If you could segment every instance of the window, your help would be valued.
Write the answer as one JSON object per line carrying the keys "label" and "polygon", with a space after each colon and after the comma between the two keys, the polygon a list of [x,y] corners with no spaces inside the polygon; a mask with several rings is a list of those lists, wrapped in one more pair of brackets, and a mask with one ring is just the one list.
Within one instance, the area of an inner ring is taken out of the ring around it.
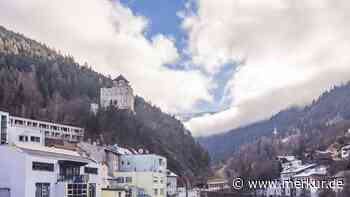
{"label": "window", "polygon": [[125,179],[126,183],[132,183],[132,177],[126,177]]}
{"label": "window", "polygon": [[162,189],[164,188],[160,189],[160,195],[164,195],[164,189]]}
{"label": "window", "polygon": [[32,169],[36,171],[48,171],[53,172],[54,170],[54,164],[49,163],[37,162],[33,162],[32,165]]}
{"label": "window", "polygon": [[158,193],[158,189],[154,189],[154,193],[157,197]]}
{"label": "window", "polygon": [[[69,183],[71,184],[67,184],[67,197],[87,197],[89,192],[90,192],[89,197],[91,196],[91,193],[95,195],[96,193],[96,191],[93,190],[95,189],[91,187],[91,185],[76,183]],[[93,193],[94,191],[95,193]]]}
{"label": "window", "polygon": [[35,197],[50,197],[50,183],[37,183],[35,184],[36,188],[35,193]]}
{"label": "window", "polygon": [[89,186],[89,197],[96,197],[96,184],[94,183],[90,183]]}
{"label": "window", "polygon": [[3,197],[10,197],[11,196],[10,193],[11,190],[8,188],[0,188],[0,196]]}
{"label": "window", "polygon": [[117,177],[116,180],[117,183],[124,183],[125,181],[124,182],[124,177]]}
{"label": "window", "polygon": [[6,144],[7,142],[7,117],[3,115],[2,114],[1,118],[0,122],[1,120],[0,126],[1,124],[0,133],[0,144]]}
{"label": "window", "polygon": [[28,136],[22,135],[19,136],[19,141],[22,142],[28,142]]}
{"label": "window", "polygon": [[85,167],[84,170],[85,173],[88,174],[98,174],[98,169],[97,168]]}
{"label": "window", "polygon": [[35,136],[31,136],[30,138],[31,142],[36,142],[40,143],[40,137]]}

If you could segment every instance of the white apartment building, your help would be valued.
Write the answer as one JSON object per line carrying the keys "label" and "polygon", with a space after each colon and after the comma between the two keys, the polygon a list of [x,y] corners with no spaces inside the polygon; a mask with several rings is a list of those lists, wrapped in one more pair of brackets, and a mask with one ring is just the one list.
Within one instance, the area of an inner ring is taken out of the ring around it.
{"label": "white apartment building", "polygon": [[126,78],[121,75],[120,75],[115,79],[113,81],[113,87],[109,88],[101,88],[100,97],[100,103],[101,107],[105,108],[111,105],[112,105],[120,109],[128,109],[134,111],[134,99],[133,90],[129,83],[129,81],[125,79]]}
{"label": "white apartment building", "polygon": [[166,158],[163,157],[158,155],[152,154],[138,154],[134,155],[121,155],[120,157],[120,161],[119,168],[120,166],[120,171],[132,171],[143,172],[147,171],[152,172],[157,172],[162,173],[166,176],[167,168],[167,162]]}
{"label": "white apartment building", "polygon": [[85,157],[80,156],[77,152],[73,151],[47,147],[38,144],[34,144],[27,142],[17,142],[16,144],[10,145],[4,145],[0,146],[0,153],[1,157],[0,168],[0,189],[1,197],[101,197],[101,180],[99,176],[99,165],[95,162]]}
{"label": "white apartment building", "polygon": [[52,139],[68,141],[73,143],[78,142],[82,140],[84,135],[84,129],[82,128],[71,126],[41,121],[24,118],[12,116],[9,113],[0,111],[0,119],[1,117],[0,126],[0,144],[10,144],[16,142],[29,142],[45,144],[45,139]]}
{"label": "white apartment building", "polygon": [[49,139],[57,139],[70,142],[77,142],[83,139],[84,134],[84,130],[81,128],[34,120],[12,116],[9,113],[0,111],[0,153],[1,157],[0,168],[0,191],[1,197],[97,197],[101,197],[101,190],[100,165],[88,158],[82,156],[76,151],[55,148],[45,146],[45,141]]}

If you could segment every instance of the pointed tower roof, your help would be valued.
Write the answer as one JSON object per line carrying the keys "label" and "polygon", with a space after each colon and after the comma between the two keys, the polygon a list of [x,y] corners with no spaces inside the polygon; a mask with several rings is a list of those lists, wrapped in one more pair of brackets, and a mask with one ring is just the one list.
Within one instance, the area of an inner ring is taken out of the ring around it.
{"label": "pointed tower roof", "polygon": [[119,75],[118,77],[113,80],[114,81],[119,81],[123,80],[128,83],[130,82],[122,75]]}

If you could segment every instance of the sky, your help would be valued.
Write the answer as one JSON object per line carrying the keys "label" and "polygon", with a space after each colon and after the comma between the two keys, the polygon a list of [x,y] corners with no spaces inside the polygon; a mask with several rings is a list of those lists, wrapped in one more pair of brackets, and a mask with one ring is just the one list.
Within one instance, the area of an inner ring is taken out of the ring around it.
{"label": "sky", "polygon": [[178,114],[216,111],[216,114],[208,113],[185,122],[185,126],[196,136],[206,136],[220,133],[267,118],[281,110],[296,105],[306,105],[325,91],[350,79],[350,56],[347,54],[350,48],[350,27],[349,14],[350,3],[346,0],[308,0],[304,1],[282,0],[125,0],[62,0],[58,1],[36,0],[0,1],[0,25],[46,44],[66,54],[73,55],[78,62],[87,63],[97,71],[113,77],[122,74],[128,78],[137,94],[171,114]]}

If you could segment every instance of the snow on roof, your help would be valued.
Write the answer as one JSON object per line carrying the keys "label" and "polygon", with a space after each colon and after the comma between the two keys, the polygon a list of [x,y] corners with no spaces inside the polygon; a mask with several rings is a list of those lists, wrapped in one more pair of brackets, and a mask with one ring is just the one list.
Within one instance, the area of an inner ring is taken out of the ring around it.
{"label": "snow on roof", "polygon": [[167,170],[167,176],[170,177],[176,177],[179,175],[177,175],[171,171],[169,170]]}
{"label": "snow on roof", "polygon": [[329,150],[321,151],[322,150],[317,150],[314,152],[321,154],[330,154],[333,153]]}
{"label": "snow on roof", "polygon": [[67,158],[71,159],[80,160],[85,160],[93,161],[89,158],[86,158],[81,156],[78,152],[69,150],[56,148],[52,147],[49,147],[41,145],[25,143],[17,143],[16,142],[15,147],[21,150],[30,154],[38,154],[40,155],[45,154],[49,154],[50,156]]}
{"label": "snow on roof", "polygon": [[284,174],[293,173],[298,173],[303,171],[307,169],[315,166],[317,164],[307,164],[305,165],[293,166],[289,168],[285,169],[282,169],[284,170],[280,173]]}
{"label": "snow on roof", "polygon": [[298,178],[307,177],[315,175],[326,175],[327,173],[327,168],[324,166],[319,166],[317,167],[308,169],[300,173],[299,173],[292,177],[294,178]]}
{"label": "snow on roof", "polygon": [[221,178],[211,178],[213,179],[208,179],[207,182],[207,184],[213,184],[221,183],[225,183],[229,182],[225,179]]}
{"label": "snow on roof", "polygon": [[346,145],[341,148],[343,149],[350,149],[350,144],[348,145]]}
{"label": "snow on roof", "polygon": [[119,154],[124,155],[132,155],[133,153],[129,150],[125,148],[123,148],[119,146],[116,144],[111,147],[112,149],[113,150]]}
{"label": "snow on roof", "polygon": [[290,162],[296,160],[297,160],[295,156],[277,156],[278,159],[284,159]]}

